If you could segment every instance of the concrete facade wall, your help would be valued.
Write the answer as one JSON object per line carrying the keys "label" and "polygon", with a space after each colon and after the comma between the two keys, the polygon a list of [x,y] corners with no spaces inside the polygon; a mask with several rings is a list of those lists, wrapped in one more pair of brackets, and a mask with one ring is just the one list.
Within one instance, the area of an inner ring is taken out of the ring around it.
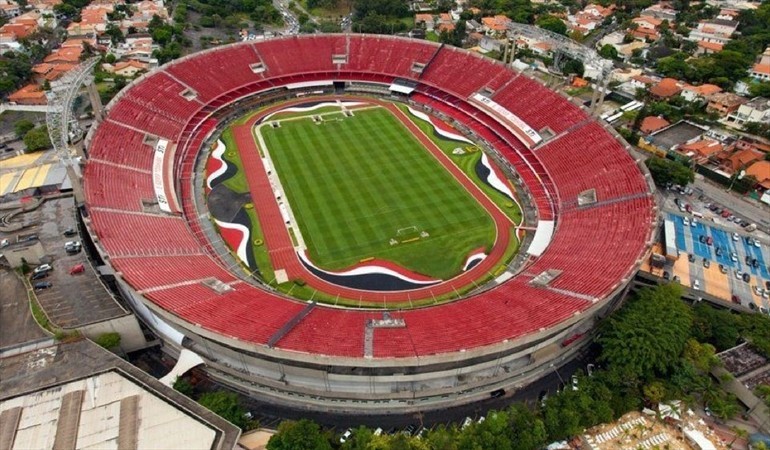
{"label": "concrete facade wall", "polygon": [[120,347],[123,352],[129,352],[145,348],[147,346],[147,342],[135,315],[129,314],[124,316],[101,322],[88,325],[78,330],[91,340],[96,340],[101,334],[114,332],[120,334],[121,338]]}

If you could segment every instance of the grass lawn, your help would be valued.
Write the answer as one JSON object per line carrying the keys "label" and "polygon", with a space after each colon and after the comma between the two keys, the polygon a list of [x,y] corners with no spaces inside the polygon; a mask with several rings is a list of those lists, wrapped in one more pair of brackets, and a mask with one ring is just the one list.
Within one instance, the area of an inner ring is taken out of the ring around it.
{"label": "grass lawn", "polygon": [[[388,110],[378,109],[356,111],[354,117],[332,116],[319,126],[310,119],[285,121],[280,128],[262,127],[261,131],[313,261],[320,266],[332,270],[345,268],[369,257],[382,258],[423,274],[444,279],[457,275],[469,251],[479,247],[490,247],[496,238],[492,218]],[[429,232],[429,237],[418,238],[421,231]],[[396,245],[389,244],[391,238],[401,242]]]}
{"label": "grass lawn", "polygon": [[222,182],[224,185],[234,192],[239,193],[244,193],[249,192],[249,188],[246,177],[237,147],[235,143],[232,128],[229,128],[221,134],[221,139],[225,145],[226,149],[222,157],[225,160],[229,163],[235,165],[238,169],[236,173],[230,178]]}
{"label": "grass lawn", "polygon": [[510,218],[516,223],[519,224],[522,218],[522,211],[509,198],[494,189],[478,177],[475,170],[476,164],[482,155],[481,151],[460,155],[456,155],[451,152],[456,148],[463,148],[469,145],[469,144],[444,138],[435,133],[432,125],[411,115],[406,105],[397,103],[397,105],[411,121],[423,131],[470,179]]}

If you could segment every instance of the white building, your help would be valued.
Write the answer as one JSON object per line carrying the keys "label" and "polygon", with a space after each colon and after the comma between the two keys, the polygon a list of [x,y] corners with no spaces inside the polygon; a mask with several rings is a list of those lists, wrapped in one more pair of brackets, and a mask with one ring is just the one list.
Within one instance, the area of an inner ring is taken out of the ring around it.
{"label": "white building", "polygon": [[766,123],[770,123],[770,99],[758,97],[742,105],[734,112],[728,116],[728,122],[740,125],[750,122]]}

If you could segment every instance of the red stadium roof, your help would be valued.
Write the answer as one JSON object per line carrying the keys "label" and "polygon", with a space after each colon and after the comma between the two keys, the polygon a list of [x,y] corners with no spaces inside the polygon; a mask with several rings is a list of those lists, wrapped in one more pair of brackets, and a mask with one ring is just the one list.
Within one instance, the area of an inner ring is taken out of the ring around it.
{"label": "red stadium roof", "polygon": [[[575,105],[530,79],[494,61],[465,51],[422,41],[370,35],[312,35],[238,44],[196,54],[173,62],[131,84],[109,107],[107,117],[93,133],[84,178],[90,229],[120,276],[153,304],[190,323],[219,334],[263,346],[306,307],[306,303],[279,297],[228,274],[201,230],[193,199],[193,166],[203,140],[216,127],[212,112],[240,98],[279,86],[316,80],[371,81],[389,84],[400,78],[418,83],[411,99],[459,120],[503,155],[528,187],[540,221],[555,221],[554,235],[547,249],[512,279],[484,293],[439,306],[390,313],[392,318],[403,319],[406,327],[375,329],[370,355],[376,358],[425,356],[472,349],[515,339],[561,323],[600,302],[627,282],[650,247],[655,205],[646,179],[620,142]],[[363,357],[366,321],[382,318],[382,312],[335,308],[319,305],[274,343],[277,349],[334,356]],[[147,143],[147,134],[173,142],[164,167],[174,172],[183,215],[145,213],[142,200],[155,198],[152,179],[154,148]],[[517,139],[510,125],[475,105],[470,97],[481,91],[537,132],[547,129],[554,138],[532,149]],[[560,274],[545,287],[530,281],[548,269]],[[220,293],[200,283],[214,277],[231,288]],[[593,189],[597,203],[578,205],[577,195]]]}

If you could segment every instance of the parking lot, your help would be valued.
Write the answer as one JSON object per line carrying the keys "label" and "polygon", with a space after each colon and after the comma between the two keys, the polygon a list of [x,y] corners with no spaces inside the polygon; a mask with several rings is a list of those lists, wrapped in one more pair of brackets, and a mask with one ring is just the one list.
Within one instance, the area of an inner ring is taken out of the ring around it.
{"label": "parking lot", "polygon": [[671,212],[665,214],[665,218],[674,221],[676,246],[680,253],[680,258],[666,269],[670,275],[678,277],[681,283],[696,290],[701,290],[722,299],[734,302],[753,309],[759,309],[765,312],[770,311],[769,299],[770,287],[765,284],[770,282],[770,246],[766,241],[757,239],[752,233],[740,233],[712,223],[705,219]]}
{"label": "parking lot", "polygon": [[[51,321],[58,326],[64,328],[74,328],[98,321],[121,316],[127,313],[111,296],[97,276],[88,260],[84,251],[68,254],[64,247],[67,241],[80,241],[79,235],[64,236],[64,231],[69,228],[77,229],[75,220],[73,199],[68,197],[45,202],[38,208],[25,214],[24,222],[37,225],[24,229],[24,234],[35,233],[42,244],[46,254],[46,259],[53,268],[45,277],[31,281],[31,283],[51,283],[49,288],[36,290],[37,298]],[[69,274],[72,267],[83,264],[83,272],[76,274]]]}

